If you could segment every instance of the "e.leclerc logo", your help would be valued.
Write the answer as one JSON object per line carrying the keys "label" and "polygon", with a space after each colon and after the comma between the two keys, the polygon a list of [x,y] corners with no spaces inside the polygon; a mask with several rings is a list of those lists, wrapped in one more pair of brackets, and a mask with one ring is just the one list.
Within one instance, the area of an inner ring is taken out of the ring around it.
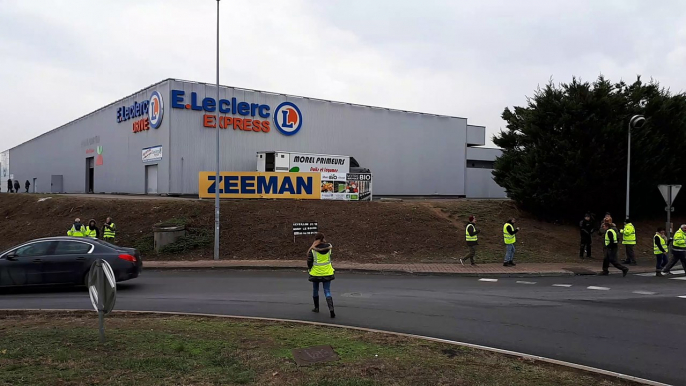
{"label": "e.leclerc logo", "polygon": [[302,114],[296,105],[290,102],[282,102],[276,109],[274,115],[274,122],[278,130],[283,134],[289,136],[296,134],[302,126]]}
{"label": "e.leclerc logo", "polygon": [[139,103],[136,100],[132,105],[119,107],[117,110],[117,122],[119,123],[140,117],[145,117],[133,122],[132,131],[136,133],[149,130],[152,126],[153,129],[158,129],[161,125],[164,113],[164,103],[161,94],[154,90],[151,94],[150,99]]}
{"label": "e.leclerc logo", "polygon": [[222,99],[218,101],[212,97],[201,98],[196,92],[191,92],[188,96],[184,90],[171,90],[171,108],[176,109],[181,109],[201,112],[226,114],[231,116],[208,114],[202,114],[202,121],[203,127],[226,129],[231,128],[242,131],[267,133],[271,132],[271,111],[275,112],[273,121],[279,131],[284,135],[290,136],[295,134],[301,129],[303,119],[302,114],[297,106],[290,102],[282,103],[274,110],[268,104],[241,102],[235,97],[228,99]]}
{"label": "e.leclerc logo", "polygon": [[155,90],[151,95],[149,102],[148,114],[149,124],[153,129],[157,129],[161,125],[164,111],[164,106],[162,96]]}

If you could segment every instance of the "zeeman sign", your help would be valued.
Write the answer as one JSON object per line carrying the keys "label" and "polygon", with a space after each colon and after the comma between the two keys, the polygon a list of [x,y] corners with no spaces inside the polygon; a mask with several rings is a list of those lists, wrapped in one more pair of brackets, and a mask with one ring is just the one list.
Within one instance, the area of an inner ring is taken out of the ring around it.
{"label": "zeeman sign", "polygon": [[220,198],[256,198],[279,199],[306,199],[319,200],[321,196],[321,173],[283,173],[261,172],[220,172],[220,181],[216,184],[216,172],[199,172],[199,198],[214,198],[219,188]]}

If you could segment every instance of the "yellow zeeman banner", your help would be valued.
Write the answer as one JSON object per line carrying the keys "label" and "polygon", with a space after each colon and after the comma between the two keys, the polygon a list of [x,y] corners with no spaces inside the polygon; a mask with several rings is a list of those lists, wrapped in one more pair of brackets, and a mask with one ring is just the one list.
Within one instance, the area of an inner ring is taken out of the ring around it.
{"label": "yellow zeeman banner", "polygon": [[319,200],[321,196],[321,173],[277,173],[255,172],[220,172],[220,184],[215,184],[216,172],[199,172],[199,198],[214,198],[218,187],[220,194],[220,198],[257,198],[280,199],[308,199]]}

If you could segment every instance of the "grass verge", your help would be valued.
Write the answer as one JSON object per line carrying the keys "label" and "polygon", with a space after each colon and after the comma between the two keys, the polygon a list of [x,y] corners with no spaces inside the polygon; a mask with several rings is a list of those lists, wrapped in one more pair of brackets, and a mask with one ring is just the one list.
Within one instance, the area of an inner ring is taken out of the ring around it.
{"label": "grass verge", "polygon": [[[94,313],[40,313],[36,312],[0,313],[0,385],[83,385],[87,384],[132,385],[345,385],[628,385],[632,383],[565,368],[467,348],[390,335],[299,324],[197,317],[114,314],[106,319],[107,343],[98,345],[97,319]],[[297,367],[290,350],[323,344],[331,345],[340,357],[340,361],[308,367]]]}

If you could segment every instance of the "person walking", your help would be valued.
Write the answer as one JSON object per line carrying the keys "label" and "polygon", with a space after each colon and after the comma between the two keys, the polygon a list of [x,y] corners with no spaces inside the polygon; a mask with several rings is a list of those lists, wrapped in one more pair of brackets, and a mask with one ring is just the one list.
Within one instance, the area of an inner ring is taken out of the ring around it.
{"label": "person walking", "polygon": [[599,275],[609,275],[609,265],[612,264],[616,268],[622,271],[624,277],[628,274],[629,269],[618,262],[617,256],[618,248],[618,242],[617,231],[611,228],[611,225],[607,223],[603,223],[602,227],[604,228],[606,250],[603,262],[602,271]]}
{"label": "person walking", "polygon": [[7,183],[8,189],[8,193],[13,193],[13,183],[12,179],[8,179]]}
{"label": "person walking", "polygon": [[88,237],[96,239],[99,238],[99,230],[97,226],[96,222],[94,219],[90,219],[87,227],[85,232],[85,236]]}
{"label": "person walking", "polygon": [[635,228],[631,222],[631,221],[628,217],[624,223],[624,228],[619,231],[623,235],[622,239],[622,243],[626,249],[626,258],[623,262],[623,264],[628,264],[634,266],[636,265],[635,253],[634,248],[636,244],[636,233]]}
{"label": "person walking", "polygon": [[465,233],[466,231],[466,242],[469,249],[469,253],[465,257],[460,259],[460,263],[464,266],[464,261],[469,259],[472,266],[476,266],[474,259],[476,252],[476,248],[478,244],[478,234],[481,231],[477,229],[475,225],[477,220],[474,215],[469,215],[469,221],[466,226]]}
{"label": "person walking", "polygon": [[86,230],[85,226],[81,224],[81,220],[78,218],[76,218],[70,230],[67,232],[68,236],[75,237],[85,237]]}
{"label": "person walking", "polygon": [[26,180],[25,185],[25,189],[26,193],[29,193],[29,188],[31,184],[30,183],[28,180]]}
{"label": "person walking", "polygon": [[104,241],[114,244],[116,235],[116,225],[112,222],[112,218],[111,217],[107,217],[105,224],[103,226],[102,232]]}
{"label": "person walking", "polygon": [[663,269],[663,274],[672,275],[671,269],[679,260],[685,272],[686,270],[686,224],[682,224],[679,229],[675,234],[673,239],[672,250],[672,258],[669,262]]}
{"label": "person walking", "polygon": [[667,265],[668,261],[668,245],[665,233],[665,229],[660,227],[657,231],[653,239],[654,249],[654,253],[656,260],[656,276],[662,276],[662,269]]}
{"label": "person walking", "polygon": [[319,313],[319,283],[323,283],[322,284],[331,319],[335,317],[334,306],[332,296],[330,290],[331,283],[335,278],[334,273],[334,269],[331,262],[331,255],[333,246],[325,240],[325,236],[321,233],[317,233],[314,242],[308,251],[308,258],[307,262],[309,273],[309,280],[313,285],[313,299],[314,305],[313,312]]}
{"label": "person walking", "polygon": [[19,181],[17,180],[15,180],[14,183],[14,189],[15,193],[19,193],[20,185]]}
{"label": "person walking", "polygon": [[595,230],[591,219],[591,215],[588,213],[585,215],[583,220],[581,220],[579,225],[580,229],[580,246],[579,257],[583,259],[586,252],[586,258],[591,258],[592,246],[592,240],[591,236]]}
{"label": "person walking", "polygon": [[519,228],[515,228],[514,223],[515,225],[516,220],[515,218],[511,218],[503,225],[504,242],[506,246],[506,253],[504,261],[503,266],[516,266],[513,260],[515,252],[516,234],[519,230]]}

